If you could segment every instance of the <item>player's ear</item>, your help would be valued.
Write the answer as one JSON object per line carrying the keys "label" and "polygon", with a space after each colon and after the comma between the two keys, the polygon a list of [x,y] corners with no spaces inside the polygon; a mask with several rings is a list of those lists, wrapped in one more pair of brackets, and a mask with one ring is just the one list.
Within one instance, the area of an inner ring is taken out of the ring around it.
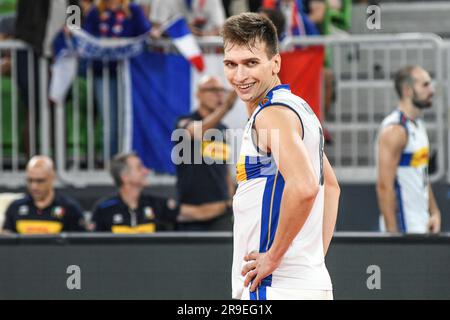
{"label": "player's ear", "polygon": [[413,95],[413,87],[409,85],[404,84],[402,89],[403,91],[403,97],[412,97]]}
{"label": "player's ear", "polygon": [[272,57],[272,61],[273,65],[272,70],[273,75],[275,75],[279,73],[281,68],[281,57],[279,53],[277,53]]}

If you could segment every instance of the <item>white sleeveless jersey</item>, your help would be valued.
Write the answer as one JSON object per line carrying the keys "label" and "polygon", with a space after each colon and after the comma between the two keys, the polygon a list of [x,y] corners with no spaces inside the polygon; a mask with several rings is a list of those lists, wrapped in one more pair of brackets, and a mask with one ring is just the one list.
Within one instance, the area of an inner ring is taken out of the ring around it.
{"label": "white sleeveless jersey", "polygon": [[332,290],[332,284],[324,262],[323,241],[322,237],[324,205],[323,169],[322,162],[324,142],[321,125],[314,113],[306,102],[292,93],[287,85],[281,85],[272,89],[260,105],[255,109],[246,126],[241,147],[240,157],[237,166],[238,187],[233,200],[234,222],[232,284],[233,298],[240,299],[244,288],[244,278],[241,274],[242,267],[246,264],[243,257],[252,251],[263,252],[268,251],[272,244],[277,230],[281,201],[283,196],[284,180],[275,163],[272,156],[262,153],[253,142],[252,133],[255,118],[262,109],[275,105],[288,107],[296,113],[300,119],[303,129],[303,139],[320,186],[320,190],[316,198],[312,209],[304,225],[285,254],[279,267],[262,282],[262,287],[267,287],[306,290]]}
{"label": "white sleeveless jersey", "polygon": [[[390,125],[400,125],[404,127],[407,133],[407,143],[402,153],[401,157],[397,170],[395,184],[397,208],[397,220],[398,230],[402,232],[417,233],[423,233],[427,232],[427,226],[429,218],[429,192],[428,188],[429,184],[428,175],[429,153],[429,143],[425,125],[421,119],[412,120],[407,118],[398,108],[384,119],[380,127],[380,130]],[[381,230],[385,230],[384,222],[381,218],[380,226]],[[378,142],[376,145],[376,154],[378,154]]]}

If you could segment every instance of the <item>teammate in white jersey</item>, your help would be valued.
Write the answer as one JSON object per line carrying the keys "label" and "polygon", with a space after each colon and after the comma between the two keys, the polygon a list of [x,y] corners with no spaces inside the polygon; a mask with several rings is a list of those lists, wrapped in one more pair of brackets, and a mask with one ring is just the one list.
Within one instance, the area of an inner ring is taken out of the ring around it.
{"label": "teammate in white jersey", "polygon": [[332,237],[336,221],[340,191],[336,177],[323,151],[323,136],[320,122],[305,101],[291,93],[288,85],[282,85],[278,76],[281,60],[278,50],[278,41],[275,26],[266,18],[254,13],[244,13],[228,19],[223,27],[224,47],[224,68],[227,79],[247,107],[249,118],[243,138],[240,157],[237,167],[238,188],[233,199],[234,223],[234,245],[232,275],[232,296],[236,299],[332,299],[332,283],[325,265],[324,257]]}
{"label": "teammate in white jersey", "polygon": [[428,178],[429,144],[425,126],[421,118],[422,110],[431,107],[434,93],[429,74],[422,68],[418,66],[406,66],[397,72],[395,79],[395,87],[400,99],[398,108],[385,118],[380,127],[376,149],[378,173],[377,180],[377,191],[379,207],[382,213],[381,230],[391,232],[416,233],[439,232],[441,223],[440,213]]}

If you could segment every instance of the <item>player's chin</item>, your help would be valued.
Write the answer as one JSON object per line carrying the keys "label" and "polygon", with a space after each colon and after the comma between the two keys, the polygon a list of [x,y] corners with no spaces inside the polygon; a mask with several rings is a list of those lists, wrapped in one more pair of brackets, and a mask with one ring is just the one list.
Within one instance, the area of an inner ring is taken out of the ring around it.
{"label": "player's chin", "polygon": [[247,102],[251,102],[252,101],[253,95],[248,93],[241,93],[238,91],[237,90],[237,94],[241,100],[245,103]]}

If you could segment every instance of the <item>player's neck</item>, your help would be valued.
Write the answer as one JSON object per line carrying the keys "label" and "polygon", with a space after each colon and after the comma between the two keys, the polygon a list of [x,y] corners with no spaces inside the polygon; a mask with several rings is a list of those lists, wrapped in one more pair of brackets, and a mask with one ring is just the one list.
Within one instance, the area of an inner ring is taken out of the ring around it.
{"label": "player's neck", "polygon": [[54,200],[55,196],[55,194],[54,190],[51,190],[46,198],[42,199],[43,200],[34,201],[35,206],[39,209],[43,209],[47,208],[51,205]]}
{"label": "player's neck", "polygon": [[401,100],[399,103],[399,109],[404,113],[407,118],[414,120],[418,118],[421,114],[421,110],[417,108],[413,105],[411,101],[407,100]]}
{"label": "player's neck", "polygon": [[274,77],[271,83],[268,87],[262,94],[252,101],[246,103],[248,113],[249,117],[253,114],[254,111],[262,100],[263,100],[272,89],[279,85],[281,85],[281,81],[277,75],[276,77]]}
{"label": "player's neck", "polygon": [[124,185],[120,187],[119,192],[120,196],[123,201],[128,207],[132,209],[136,209],[138,206],[139,202],[139,198],[142,191],[141,188],[139,188],[132,186],[126,185]]}

